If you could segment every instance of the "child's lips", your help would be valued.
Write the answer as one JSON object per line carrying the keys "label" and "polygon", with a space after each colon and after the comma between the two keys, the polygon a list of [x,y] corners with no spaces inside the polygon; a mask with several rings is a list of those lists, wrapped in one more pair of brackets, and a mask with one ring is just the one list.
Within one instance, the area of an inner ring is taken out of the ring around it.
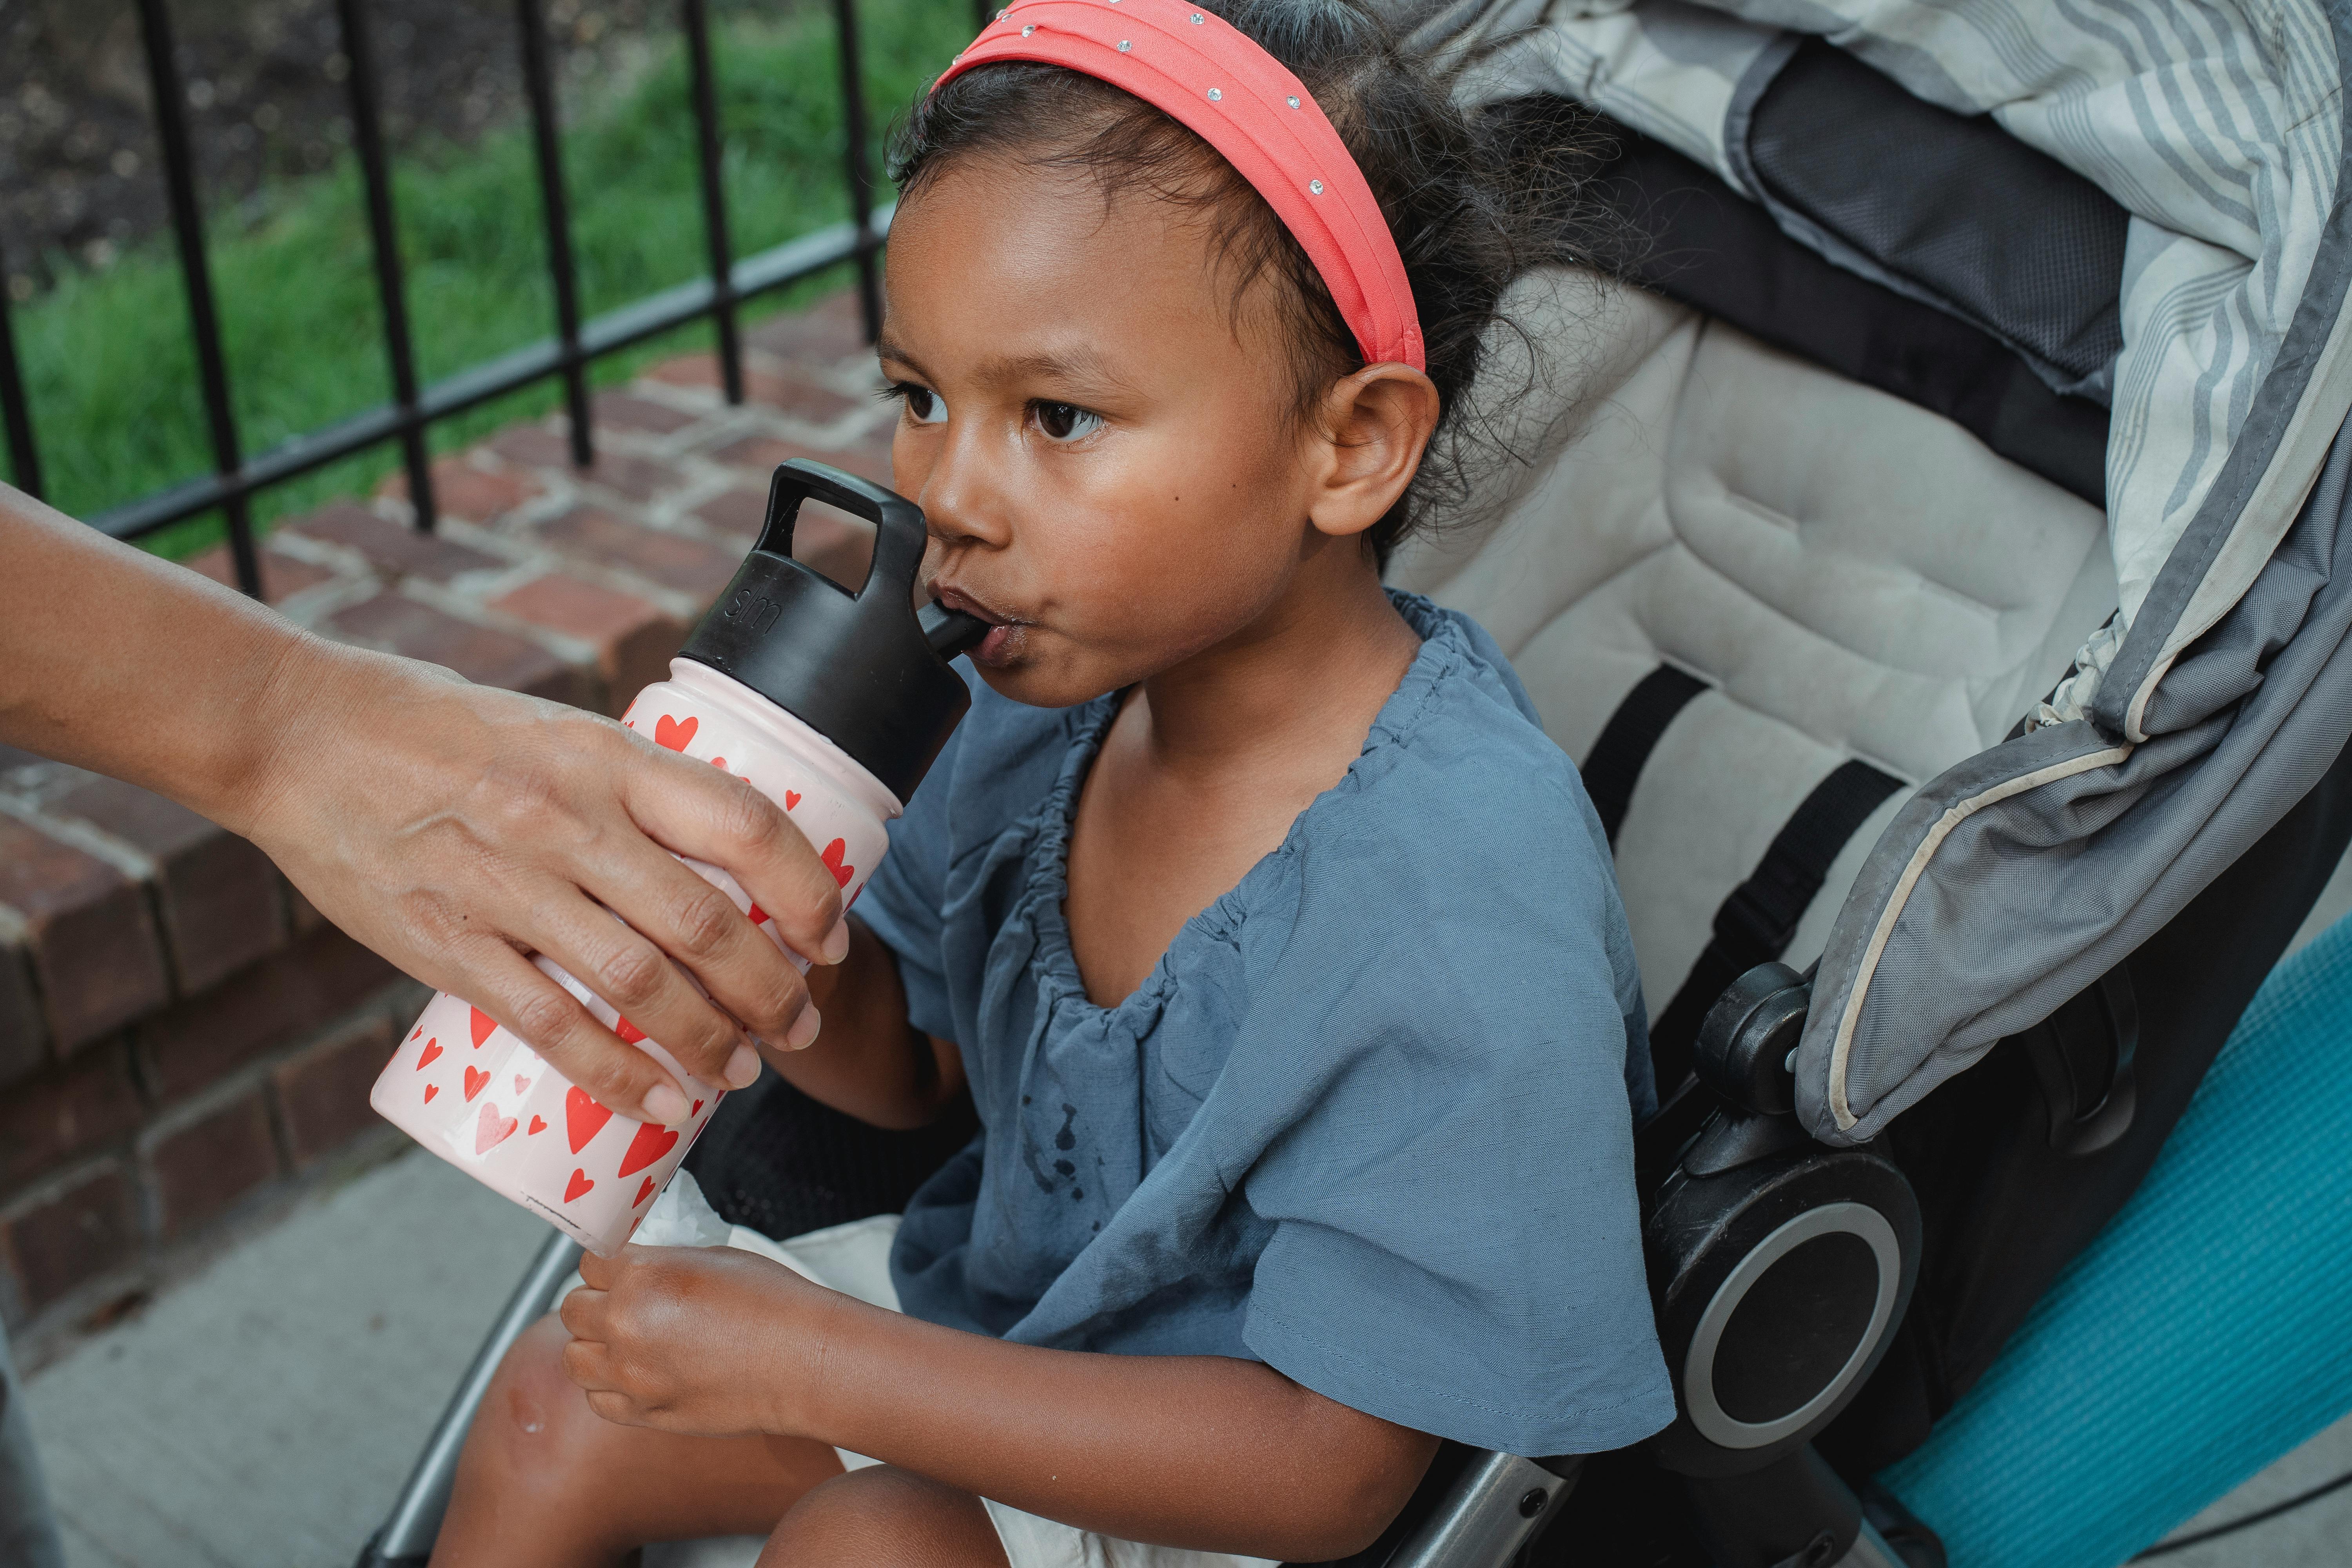
{"label": "child's lips", "polygon": [[931,586],[934,596],[947,607],[971,616],[991,624],[992,629],[978,646],[969,651],[973,663],[985,667],[1004,665],[1017,657],[1028,623],[993,608],[956,585],[935,582]]}

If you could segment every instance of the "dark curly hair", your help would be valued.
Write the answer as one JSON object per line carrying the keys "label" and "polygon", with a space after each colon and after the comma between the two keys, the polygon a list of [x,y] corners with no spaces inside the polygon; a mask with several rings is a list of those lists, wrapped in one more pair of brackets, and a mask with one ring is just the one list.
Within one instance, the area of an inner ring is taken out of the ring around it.
{"label": "dark curly hair", "polygon": [[[1509,281],[1535,262],[1560,258],[1574,226],[1562,213],[1579,180],[1561,177],[1560,156],[1541,172],[1514,165],[1513,148],[1455,105],[1452,70],[1414,54],[1391,25],[1358,0],[1200,0],[1296,73],[1321,106],[1365,176],[1397,242],[1420,320],[1429,375],[1440,398],[1440,424],[1412,486],[1367,537],[1382,565],[1396,544],[1466,493],[1470,468],[1491,447],[1486,421],[1473,414],[1469,396]],[[893,134],[889,170],[906,200],[958,160],[984,154],[1094,174],[1107,193],[1140,189],[1198,211],[1210,222],[1213,248],[1236,279],[1237,302],[1262,275],[1275,276],[1300,416],[1308,416],[1330,384],[1364,365],[1356,340],[1305,251],[1259,195],[1197,134],[1127,92],[1061,66],[1004,61],[975,68],[919,100]]]}

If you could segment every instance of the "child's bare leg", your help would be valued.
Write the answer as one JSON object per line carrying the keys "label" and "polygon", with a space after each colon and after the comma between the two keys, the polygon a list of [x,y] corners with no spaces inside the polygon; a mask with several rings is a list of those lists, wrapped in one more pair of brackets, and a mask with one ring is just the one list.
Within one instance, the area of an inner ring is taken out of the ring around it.
{"label": "child's bare leg", "polygon": [[759,1560],[759,1568],[835,1568],[846,1563],[892,1564],[892,1568],[1008,1568],[1007,1560],[982,1503],[973,1495],[887,1465],[858,1469],[828,1480],[810,1490],[777,1525]]}
{"label": "child's bare leg", "polygon": [[532,1326],[506,1355],[467,1437],[432,1563],[435,1568],[569,1568],[618,1563],[646,1542],[714,1535],[766,1533],[811,1489],[843,1473],[832,1448],[804,1439],[693,1437],[612,1424],[596,1415],[562,1372],[560,1355],[570,1336],[551,1316]]}

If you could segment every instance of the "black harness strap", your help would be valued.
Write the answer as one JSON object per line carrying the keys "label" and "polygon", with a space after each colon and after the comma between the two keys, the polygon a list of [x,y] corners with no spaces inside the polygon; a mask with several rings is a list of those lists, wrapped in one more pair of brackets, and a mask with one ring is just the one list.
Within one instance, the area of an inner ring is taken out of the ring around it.
{"label": "black harness strap", "polygon": [[1579,771],[1585,787],[1612,847],[1629,805],[1632,794],[1646,761],[1671,721],[1689,701],[1710,688],[1706,682],[1674,667],[1661,665],[1630,690],[1612,715]]}
{"label": "black harness strap", "polygon": [[1732,891],[1716,911],[1711,937],[1677,994],[1650,1030],[1656,1081],[1663,1092],[1679,1082],[1691,1067],[1694,1042],[1706,1013],[1735,979],[1754,966],[1780,956],[1802,916],[1821,889],[1832,863],[1873,812],[1903,784],[1899,780],[1857,759],[1842,763],[1812,789],[1775,837],[1753,874]]}

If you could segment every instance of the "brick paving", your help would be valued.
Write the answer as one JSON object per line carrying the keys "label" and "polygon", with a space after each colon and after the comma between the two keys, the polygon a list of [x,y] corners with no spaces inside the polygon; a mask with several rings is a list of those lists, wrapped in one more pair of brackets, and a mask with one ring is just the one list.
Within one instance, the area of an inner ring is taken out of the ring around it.
{"label": "brick paving", "polygon": [[[152,1289],[243,1216],[289,1198],[310,1176],[392,1146],[364,1096],[420,991],[318,918],[257,849],[178,805],[129,785],[0,747],[0,1314],[23,1356],[37,1361]],[[266,599],[291,620],[337,639],[432,661],[470,679],[613,713],[652,680],[733,572],[761,521],[770,473],[785,458],[808,456],[887,482],[890,409],[880,403],[853,294],[755,327],[745,339],[746,403],[726,405],[711,354],[682,355],[593,400],[595,463],[574,469],[562,416],[520,423],[434,464],[439,530],[417,533],[401,475],[370,496],[337,500],[281,525],[259,549]],[[864,525],[813,508],[796,532],[796,554],[837,580],[861,581],[871,549]],[[227,582],[225,548],[187,563]]]}

